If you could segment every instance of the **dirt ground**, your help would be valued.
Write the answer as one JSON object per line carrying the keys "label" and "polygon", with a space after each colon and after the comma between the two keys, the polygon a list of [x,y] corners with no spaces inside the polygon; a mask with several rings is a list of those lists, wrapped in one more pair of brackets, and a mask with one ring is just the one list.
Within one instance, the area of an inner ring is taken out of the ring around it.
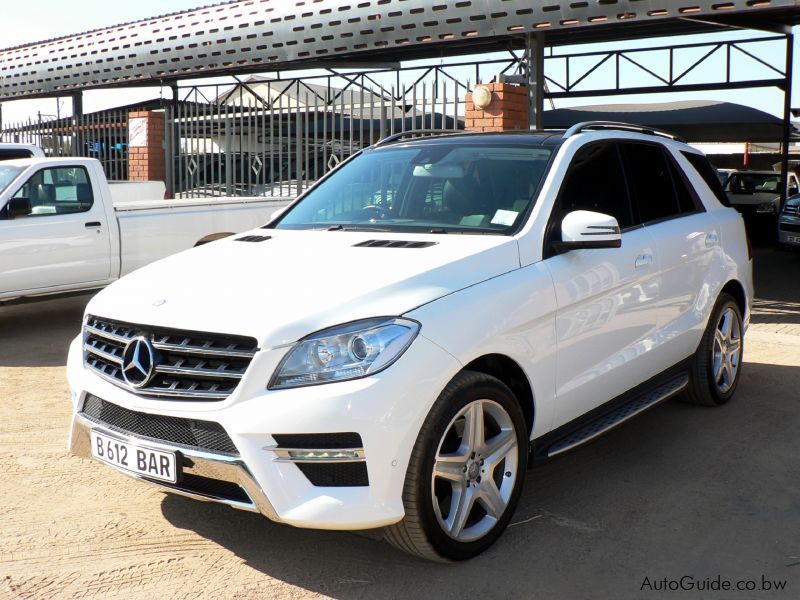
{"label": "dirt ground", "polygon": [[[758,303],[746,341],[745,368],[737,397],[723,409],[704,409],[670,401],[588,446],[530,471],[515,520],[497,545],[481,557],[464,564],[438,566],[413,559],[380,542],[353,534],[302,530],[276,525],[257,515],[166,494],[120,475],[107,466],[70,456],[65,450],[70,409],[64,366],[67,344],[77,332],[88,295],[0,308],[0,598],[299,598],[325,596],[336,598],[540,598],[547,599],[681,597],[746,598],[800,598],[800,276],[800,255],[763,251],[757,255]],[[654,591],[654,582],[682,578],[787,581],[786,590],[711,593]]]}

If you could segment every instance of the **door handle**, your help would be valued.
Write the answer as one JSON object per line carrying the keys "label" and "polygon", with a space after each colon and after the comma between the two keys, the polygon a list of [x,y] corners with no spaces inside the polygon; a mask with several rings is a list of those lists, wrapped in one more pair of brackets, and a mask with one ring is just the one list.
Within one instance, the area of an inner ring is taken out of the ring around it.
{"label": "door handle", "polygon": [[97,221],[93,221],[91,222],[86,222],[85,224],[85,228],[90,229],[98,229],[102,226],[101,222]]}
{"label": "door handle", "polygon": [[713,231],[707,234],[705,240],[705,246],[708,248],[712,248],[717,245],[718,241],[718,235]]}
{"label": "door handle", "polygon": [[650,253],[642,253],[636,257],[635,262],[635,268],[642,268],[653,263],[653,255]]}

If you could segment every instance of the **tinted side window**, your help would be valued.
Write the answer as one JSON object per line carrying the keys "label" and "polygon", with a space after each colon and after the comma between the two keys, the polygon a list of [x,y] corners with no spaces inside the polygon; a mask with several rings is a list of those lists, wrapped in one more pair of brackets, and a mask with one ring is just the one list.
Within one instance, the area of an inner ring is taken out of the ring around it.
{"label": "tinted side window", "polygon": [[703,179],[719,201],[725,206],[730,206],[729,199],[724,191],[721,183],[716,171],[712,166],[706,157],[702,155],[684,151],[682,154]]}
{"label": "tinted side window", "polygon": [[672,177],[674,187],[680,211],[685,214],[704,210],[695,192],[680,166],[676,164],[675,160],[667,153],[667,161]]}
{"label": "tinted side window", "polygon": [[556,228],[560,233],[560,222],[567,213],[577,210],[585,210],[598,212],[614,216],[622,229],[630,227],[634,224],[623,171],[616,144],[593,144],[580,149],[572,161],[563,186],[555,219]]}
{"label": "tinted side window", "polygon": [[82,167],[59,167],[42,169],[33,174],[14,196],[19,207],[23,204],[27,205],[28,215],[21,214],[16,217],[35,216],[76,213],[89,211],[93,204],[93,193],[91,183],[87,171]]}
{"label": "tinted side window", "polygon": [[661,147],[648,144],[628,144],[621,144],[627,167],[627,172],[635,205],[638,209],[640,221],[645,223],[668,218],[679,215],[680,211],[673,184],[668,161]]}

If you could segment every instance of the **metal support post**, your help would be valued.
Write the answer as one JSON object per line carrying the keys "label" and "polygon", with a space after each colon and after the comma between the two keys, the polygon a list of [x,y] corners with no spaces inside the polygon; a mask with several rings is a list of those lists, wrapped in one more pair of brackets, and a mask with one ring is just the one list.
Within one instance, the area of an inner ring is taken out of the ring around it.
{"label": "metal support post", "polygon": [[544,91],[544,59],[545,39],[543,33],[531,33],[526,36],[526,67],[529,101],[529,129],[538,130],[543,129]]}
{"label": "metal support post", "polygon": [[784,102],[782,146],[781,175],[782,179],[781,194],[781,210],[785,203],[788,193],[789,150],[791,130],[791,110],[792,88],[793,64],[793,46],[794,38],[792,34],[786,34],[786,53],[785,78],[783,86],[784,96]]}

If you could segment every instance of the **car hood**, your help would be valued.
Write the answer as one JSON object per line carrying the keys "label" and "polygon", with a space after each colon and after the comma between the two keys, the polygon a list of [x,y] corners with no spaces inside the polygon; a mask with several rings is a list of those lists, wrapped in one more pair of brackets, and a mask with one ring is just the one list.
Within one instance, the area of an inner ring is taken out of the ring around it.
{"label": "car hood", "polygon": [[[321,329],[361,318],[400,315],[428,302],[519,267],[518,245],[512,237],[489,235],[419,235],[333,231],[297,231],[260,229],[180,253],[132,272],[99,293],[87,306],[87,313],[121,321],[180,329],[253,336],[262,348],[290,343]],[[432,242],[430,246],[418,248],[356,246],[369,240],[388,241]],[[264,241],[238,241],[247,235],[271,237]]]}

